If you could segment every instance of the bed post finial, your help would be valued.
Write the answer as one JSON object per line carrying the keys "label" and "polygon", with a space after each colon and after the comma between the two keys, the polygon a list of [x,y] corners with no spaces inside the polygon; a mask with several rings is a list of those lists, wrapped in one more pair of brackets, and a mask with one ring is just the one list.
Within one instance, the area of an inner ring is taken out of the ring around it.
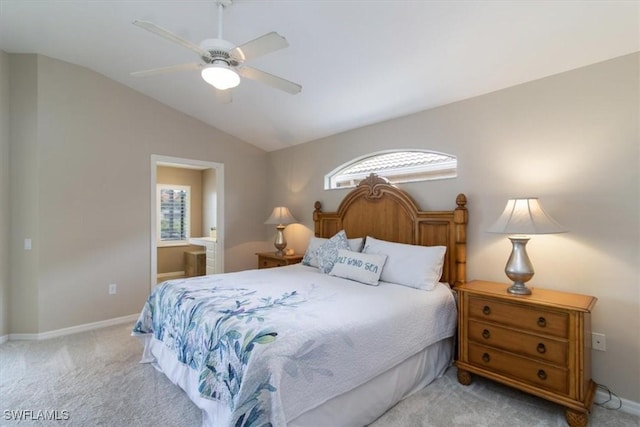
{"label": "bed post finial", "polygon": [[466,207],[467,199],[465,194],[461,193],[456,197],[456,203],[459,209],[460,208],[464,208]]}
{"label": "bed post finial", "polygon": [[313,221],[314,219],[314,233],[316,237],[320,237],[320,231],[321,233],[320,226],[319,215],[322,211],[322,206],[320,201],[316,201],[314,204]]}

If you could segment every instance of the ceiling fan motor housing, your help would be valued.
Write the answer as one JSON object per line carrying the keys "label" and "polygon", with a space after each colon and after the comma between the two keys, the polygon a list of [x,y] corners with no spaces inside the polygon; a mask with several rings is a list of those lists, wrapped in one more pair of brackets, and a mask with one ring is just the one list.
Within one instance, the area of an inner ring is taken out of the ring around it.
{"label": "ceiling fan motor housing", "polygon": [[222,60],[226,62],[231,66],[236,66],[240,64],[229,55],[229,51],[236,47],[231,43],[222,39],[205,39],[200,43],[200,47],[210,53],[211,57],[201,57],[206,63],[210,64],[217,60]]}

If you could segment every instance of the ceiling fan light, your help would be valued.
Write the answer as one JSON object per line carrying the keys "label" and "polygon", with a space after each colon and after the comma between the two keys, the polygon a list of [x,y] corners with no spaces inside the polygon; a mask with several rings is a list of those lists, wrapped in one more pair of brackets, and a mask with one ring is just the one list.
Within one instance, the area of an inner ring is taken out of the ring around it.
{"label": "ceiling fan light", "polygon": [[233,88],[239,85],[240,81],[240,76],[224,62],[217,62],[201,70],[201,77],[209,84],[220,90],[224,90]]}

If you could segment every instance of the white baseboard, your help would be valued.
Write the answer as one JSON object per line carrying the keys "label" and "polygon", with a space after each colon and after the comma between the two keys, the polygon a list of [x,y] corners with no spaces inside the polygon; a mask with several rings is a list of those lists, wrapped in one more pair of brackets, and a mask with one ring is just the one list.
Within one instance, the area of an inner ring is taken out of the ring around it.
{"label": "white baseboard", "polygon": [[5,336],[0,336],[0,345],[8,341],[9,337],[9,335],[3,335]]}
{"label": "white baseboard", "polygon": [[28,334],[9,334],[8,340],[41,340],[54,338],[102,328],[126,323],[135,322],[138,318],[140,314],[134,314],[130,315],[86,324],[60,329],[42,333]]}
{"label": "white baseboard", "polygon": [[[640,416],[640,403],[629,400],[628,399],[620,398],[622,405],[619,410],[626,413],[637,416]],[[609,394],[599,388],[596,392],[594,399],[594,402],[603,402],[609,399]],[[617,406],[617,398],[613,397],[612,404],[611,406]]]}

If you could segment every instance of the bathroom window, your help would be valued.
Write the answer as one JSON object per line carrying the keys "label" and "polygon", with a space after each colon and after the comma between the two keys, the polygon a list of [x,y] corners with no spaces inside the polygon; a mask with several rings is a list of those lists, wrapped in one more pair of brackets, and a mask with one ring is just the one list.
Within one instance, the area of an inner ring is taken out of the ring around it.
{"label": "bathroom window", "polygon": [[157,186],[157,214],[158,222],[157,226],[158,246],[170,246],[187,245],[190,234],[189,214],[190,210],[190,186],[159,184]]}

